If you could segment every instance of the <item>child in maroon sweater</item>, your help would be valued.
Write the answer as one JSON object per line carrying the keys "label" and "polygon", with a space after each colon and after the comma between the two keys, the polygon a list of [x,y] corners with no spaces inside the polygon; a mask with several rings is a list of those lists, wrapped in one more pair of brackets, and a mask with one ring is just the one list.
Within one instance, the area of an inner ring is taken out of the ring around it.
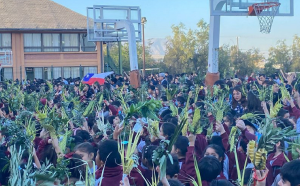
{"label": "child in maroon sweater", "polygon": [[[119,184],[122,179],[123,173],[123,169],[121,165],[121,157],[118,151],[118,144],[116,141],[112,140],[106,140],[99,145],[99,147],[96,158],[96,162],[98,169],[96,172],[96,184],[94,185],[100,186],[100,182],[102,186],[110,185],[108,186],[119,186]],[[102,177],[102,173],[103,171],[103,175]]]}

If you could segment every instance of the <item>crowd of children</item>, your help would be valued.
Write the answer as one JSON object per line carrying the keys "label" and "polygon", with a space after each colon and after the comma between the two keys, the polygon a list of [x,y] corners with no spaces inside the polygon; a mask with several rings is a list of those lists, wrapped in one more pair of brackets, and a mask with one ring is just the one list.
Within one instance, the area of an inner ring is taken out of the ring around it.
{"label": "crowd of children", "polygon": [[117,75],[107,78],[104,86],[97,83],[90,85],[84,84],[78,79],[36,80],[29,82],[9,81],[1,82],[0,93],[0,186],[8,185],[12,186],[43,185],[148,186],[224,186],[228,185],[287,186],[300,186],[300,142],[299,138],[300,128],[300,85],[295,75],[282,74],[282,80],[277,74],[273,79],[261,74],[257,77],[251,76],[246,79],[233,78],[216,81],[213,87],[206,86],[195,73],[170,76],[167,72],[147,76],[142,81],[142,86],[136,89],[131,86],[128,78]]}

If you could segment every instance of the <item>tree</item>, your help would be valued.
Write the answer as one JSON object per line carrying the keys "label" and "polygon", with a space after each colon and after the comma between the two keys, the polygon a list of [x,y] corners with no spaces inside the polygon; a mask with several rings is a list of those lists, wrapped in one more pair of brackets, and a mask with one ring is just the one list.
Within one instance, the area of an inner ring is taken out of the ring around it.
{"label": "tree", "polygon": [[274,74],[278,71],[274,66],[276,65],[272,62],[269,62],[265,63],[264,69],[264,73],[269,76]]}
{"label": "tree", "polygon": [[233,77],[234,74],[232,68],[232,62],[230,56],[230,46],[228,45],[223,45],[219,50],[219,67],[220,77],[225,79],[226,78]]}
{"label": "tree", "polygon": [[209,28],[208,24],[204,21],[200,20],[197,25],[197,30],[186,29],[185,25],[182,23],[176,26],[173,24],[172,29],[173,36],[167,38],[166,47],[166,54],[164,58],[164,62],[169,69],[169,73],[174,73],[191,72],[197,70],[197,71],[202,70],[206,70],[207,66],[208,52],[208,34]]}
{"label": "tree", "polygon": [[264,58],[260,52],[258,48],[257,50],[256,48],[248,50],[244,52],[238,49],[237,50],[237,46],[232,46],[231,49],[231,56],[232,64],[235,70],[237,71],[238,77],[244,77],[247,75],[249,76],[251,73],[257,70],[259,70],[259,64],[261,64],[263,62]]}
{"label": "tree", "polygon": [[269,55],[268,62],[269,62],[275,65],[279,65],[281,69],[282,69],[286,72],[289,72],[291,69],[291,56],[290,47],[287,46],[285,42],[285,40],[282,40],[278,41],[275,47],[271,47],[269,50]]}
{"label": "tree", "polygon": [[296,35],[295,34],[293,41],[292,48],[291,46],[292,58],[292,67],[293,71],[300,71],[300,37]]}

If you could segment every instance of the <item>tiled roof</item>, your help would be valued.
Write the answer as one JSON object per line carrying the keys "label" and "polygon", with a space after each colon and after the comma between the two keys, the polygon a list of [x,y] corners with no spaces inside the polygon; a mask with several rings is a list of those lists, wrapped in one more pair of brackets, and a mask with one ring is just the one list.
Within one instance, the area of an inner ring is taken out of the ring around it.
{"label": "tiled roof", "polygon": [[86,29],[87,22],[86,17],[65,7],[50,0],[0,0],[0,30],[3,29],[43,29],[47,30],[58,29]]}

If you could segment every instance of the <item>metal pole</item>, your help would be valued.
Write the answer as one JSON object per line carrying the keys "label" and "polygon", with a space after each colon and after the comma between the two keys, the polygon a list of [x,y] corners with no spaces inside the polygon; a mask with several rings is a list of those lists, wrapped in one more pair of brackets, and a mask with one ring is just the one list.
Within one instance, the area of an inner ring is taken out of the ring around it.
{"label": "metal pole", "polygon": [[22,82],[22,66],[20,66],[20,79]]}
{"label": "metal pole", "polygon": [[119,54],[119,72],[122,77],[122,72],[123,74],[122,69],[123,71],[122,66],[122,46],[121,41],[118,42]]}
{"label": "metal pole", "polygon": [[142,24],[143,39],[143,76],[145,79],[145,40],[144,29],[144,25],[145,23]]}
{"label": "metal pole", "polygon": [[[109,71],[108,66],[110,66],[110,54],[109,47],[109,43],[106,43],[107,51],[107,73]],[[116,72],[115,71],[115,73],[116,73]]]}
{"label": "metal pole", "polygon": [[51,65],[51,81],[53,84],[53,72],[54,68],[53,70],[53,65]]}
{"label": "metal pole", "polygon": [[83,72],[81,64],[80,65],[80,70],[79,68],[80,72],[80,79],[84,78],[83,77]]}

